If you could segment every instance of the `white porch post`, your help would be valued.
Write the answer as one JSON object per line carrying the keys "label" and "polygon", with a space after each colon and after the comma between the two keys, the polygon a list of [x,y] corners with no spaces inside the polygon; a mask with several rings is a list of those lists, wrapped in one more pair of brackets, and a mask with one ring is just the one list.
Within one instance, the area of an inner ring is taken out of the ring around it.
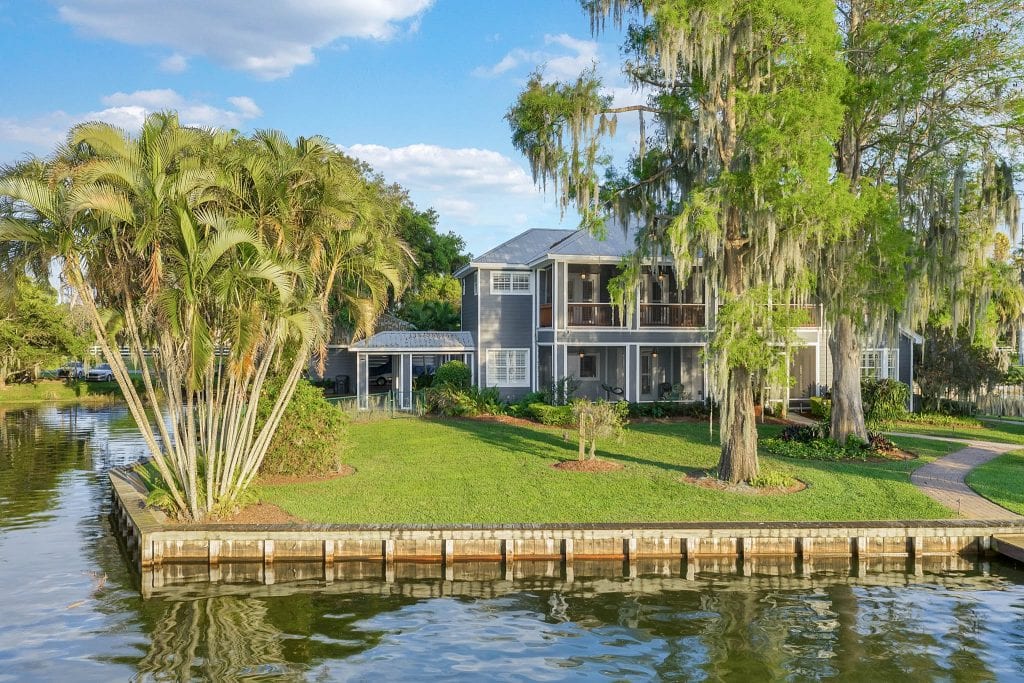
{"label": "white porch post", "polygon": [[368,387],[369,383],[368,366],[368,354],[361,352],[357,352],[356,361],[357,406],[359,410],[364,410],[368,409]]}

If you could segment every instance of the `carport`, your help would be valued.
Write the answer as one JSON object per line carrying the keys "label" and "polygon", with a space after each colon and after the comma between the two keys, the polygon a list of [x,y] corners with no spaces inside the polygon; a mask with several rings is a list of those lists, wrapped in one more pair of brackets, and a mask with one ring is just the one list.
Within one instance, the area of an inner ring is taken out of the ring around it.
{"label": "carport", "polygon": [[446,331],[384,331],[350,345],[348,350],[356,354],[356,390],[358,407],[364,410],[369,408],[369,394],[392,390],[396,409],[411,410],[413,406],[413,380],[417,375],[429,372],[449,360],[461,360],[474,369],[474,346],[472,334],[468,332]]}

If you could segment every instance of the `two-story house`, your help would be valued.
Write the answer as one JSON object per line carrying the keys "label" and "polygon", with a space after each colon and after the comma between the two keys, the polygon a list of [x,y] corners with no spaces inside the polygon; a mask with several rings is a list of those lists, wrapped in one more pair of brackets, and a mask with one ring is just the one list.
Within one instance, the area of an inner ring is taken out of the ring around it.
{"label": "two-story house", "polygon": [[[330,372],[341,367],[356,376],[350,384],[358,395],[388,390],[397,393],[399,406],[406,404],[415,375],[453,357],[469,362],[477,386],[497,388],[503,399],[513,400],[528,392],[548,389],[560,378],[571,377],[578,385],[576,396],[645,402],[661,400],[700,401],[708,397],[708,375],[704,351],[715,322],[717,299],[699,264],[686,273],[678,273],[669,262],[649,262],[643,269],[639,284],[633,291],[635,314],[626,319],[613,303],[609,287],[634,244],[632,236],[612,229],[604,240],[581,230],[530,229],[477,257],[455,274],[462,283],[461,333],[390,331],[356,343],[335,346]],[[812,303],[790,304],[805,309],[805,324],[796,331],[801,344],[779,351],[788,355],[790,382],[764,398],[798,405],[827,390],[832,371],[827,345],[827,329],[820,305]],[[898,347],[866,343],[861,370],[864,377],[894,377],[911,385],[914,335],[901,333]]]}

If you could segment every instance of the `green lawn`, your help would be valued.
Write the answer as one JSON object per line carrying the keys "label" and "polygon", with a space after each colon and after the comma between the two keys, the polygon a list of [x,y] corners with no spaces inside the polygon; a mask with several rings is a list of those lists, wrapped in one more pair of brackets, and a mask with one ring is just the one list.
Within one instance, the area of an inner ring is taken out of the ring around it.
{"label": "green lawn", "polygon": [[918,492],[909,481],[909,470],[958,448],[955,444],[915,439],[898,439],[902,446],[923,456],[915,461],[876,464],[818,462],[762,457],[762,468],[784,471],[808,483],[807,490],[789,495],[755,496],[713,491],[679,482],[687,472],[716,466],[719,446],[709,442],[708,426],[695,423],[630,425],[620,442],[608,441],[600,444],[599,457],[624,463],[624,470],[603,474],[568,473],[551,469],[553,462],[576,457],[576,444],[559,429],[513,426],[473,420],[435,420],[408,418],[352,424],[347,462],[357,469],[354,475],[323,482],[259,487],[259,497],[303,519],[326,523],[454,523],[736,520],[837,520],[951,517],[951,513]]}
{"label": "green lawn", "polygon": [[44,379],[32,384],[11,384],[0,390],[0,404],[15,403],[68,402],[101,402],[121,399],[121,392],[116,382],[85,382],[67,383],[62,380],[48,380]]}
{"label": "green lawn", "polygon": [[1024,450],[1004,454],[973,470],[967,477],[968,485],[983,496],[1004,507],[1020,514],[1024,514]]}
{"label": "green lawn", "polygon": [[985,440],[1004,443],[1024,444],[1024,423],[1014,424],[989,420],[984,422],[986,426],[981,428],[953,427],[945,427],[925,425],[914,423],[897,423],[891,431],[946,437]]}

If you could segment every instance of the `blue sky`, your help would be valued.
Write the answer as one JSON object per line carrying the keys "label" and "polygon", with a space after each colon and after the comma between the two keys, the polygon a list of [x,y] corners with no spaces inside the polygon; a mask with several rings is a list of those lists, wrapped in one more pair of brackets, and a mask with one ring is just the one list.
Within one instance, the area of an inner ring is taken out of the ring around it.
{"label": "blue sky", "polygon": [[[561,219],[553,197],[545,197],[534,188],[524,159],[512,149],[504,114],[532,70],[542,64],[551,77],[571,77],[595,61],[620,104],[643,99],[627,89],[617,71],[618,35],[613,32],[592,38],[588,20],[575,1],[407,0],[63,0],[45,1],[0,0],[0,58],[5,66],[5,95],[0,101],[0,163],[47,152],[80,120],[104,119],[132,129],[148,111],[173,108],[189,123],[252,129],[277,128],[292,136],[322,134],[406,188],[420,207],[433,206],[441,216],[440,227],[461,233],[477,255],[526,227],[575,227],[575,213]],[[630,146],[636,129],[624,121],[615,146]]]}

